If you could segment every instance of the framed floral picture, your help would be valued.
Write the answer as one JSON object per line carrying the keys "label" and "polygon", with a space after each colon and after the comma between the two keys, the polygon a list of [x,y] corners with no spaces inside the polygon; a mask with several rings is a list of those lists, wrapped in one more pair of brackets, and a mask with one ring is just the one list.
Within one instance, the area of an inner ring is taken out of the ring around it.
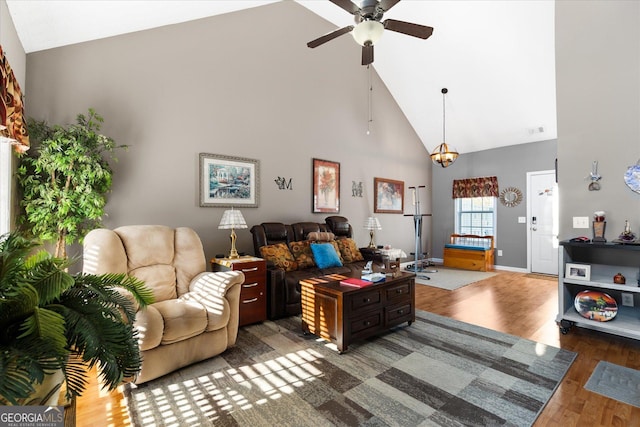
{"label": "framed floral picture", "polygon": [[259,160],[213,154],[200,153],[200,207],[229,207],[233,206],[250,207],[258,207],[259,197]]}
{"label": "framed floral picture", "polygon": [[337,162],[313,158],[313,172],[313,202],[312,213],[339,213],[340,187],[340,164]]}
{"label": "framed floral picture", "polygon": [[398,213],[402,214],[404,210],[404,181],[399,181],[375,177],[374,180],[374,213]]}

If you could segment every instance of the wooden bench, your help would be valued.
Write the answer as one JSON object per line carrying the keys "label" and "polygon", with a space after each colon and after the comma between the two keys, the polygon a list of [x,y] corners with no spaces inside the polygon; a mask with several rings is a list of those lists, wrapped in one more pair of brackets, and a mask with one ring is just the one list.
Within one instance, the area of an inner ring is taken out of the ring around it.
{"label": "wooden bench", "polygon": [[493,236],[464,235],[465,234],[451,234],[449,244],[445,244],[444,253],[444,266],[447,267],[479,271],[484,271],[493,270],[494,260],[494,240]]}

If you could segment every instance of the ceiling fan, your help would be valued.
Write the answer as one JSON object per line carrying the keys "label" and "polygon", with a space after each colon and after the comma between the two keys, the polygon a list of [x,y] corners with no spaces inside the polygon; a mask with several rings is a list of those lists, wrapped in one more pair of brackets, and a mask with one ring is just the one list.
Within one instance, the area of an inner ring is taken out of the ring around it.
{"label": "ceiling fan", "polygon": [[362,46],[362,65],[372,64],[374,59],[373,46],[380,38],[385,29],[424,39],[429,38],[433,32],[432,27],[391,19],[387,19],[381,22],[382,16],[401,0],[362,0],[360,8],[350,0],[329,0],[334,4],[354,15],[356,24],[347,26],[328,33],[306,44],[310,48],[314,48],[347,33],[351,32],[356,42]]}

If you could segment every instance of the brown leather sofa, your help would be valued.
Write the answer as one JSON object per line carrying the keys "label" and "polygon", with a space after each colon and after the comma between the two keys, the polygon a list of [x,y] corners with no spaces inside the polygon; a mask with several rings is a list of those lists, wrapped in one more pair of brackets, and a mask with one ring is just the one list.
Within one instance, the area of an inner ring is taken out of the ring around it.
{"label": "brown leather sofa", "polygon": [[[343,274],[353,273],[360,274],[367,261],[366,257],[364,261],[345,262],[342,267],[333,267],[322,269],[315,267],[286,271],[271,264],[267,263],[267,314],[269,319],[274,319],[301,314],[301,305],[300,280],[323,276],[329,274]],[[340,216],[331,216],[325,219],[326,223],[302,222],[294,223],[289,225],[277,222],[266,222],[252,227],[253,243],[256,257],[261,255],[260,247],[282,243],[289,245],[289,243],[307,240],[310,232],[330,232],[334,234],[336,239],[352,238],[353,230],[347,219]]]}

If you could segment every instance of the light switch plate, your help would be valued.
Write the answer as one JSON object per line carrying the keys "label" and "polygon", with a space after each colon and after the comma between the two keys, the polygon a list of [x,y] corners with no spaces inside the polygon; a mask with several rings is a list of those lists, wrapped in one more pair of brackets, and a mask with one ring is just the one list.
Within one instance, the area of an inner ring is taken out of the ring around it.
{"label": "light switch plate", "polygon": [[526,217],[521,216],[519,217],[518,218],[518,223],[522,223],[522,224],[526,223]]}
{"label": "light switch plate", "polygon": [[573,217],[573,228],[589,228],[589,217]]}

